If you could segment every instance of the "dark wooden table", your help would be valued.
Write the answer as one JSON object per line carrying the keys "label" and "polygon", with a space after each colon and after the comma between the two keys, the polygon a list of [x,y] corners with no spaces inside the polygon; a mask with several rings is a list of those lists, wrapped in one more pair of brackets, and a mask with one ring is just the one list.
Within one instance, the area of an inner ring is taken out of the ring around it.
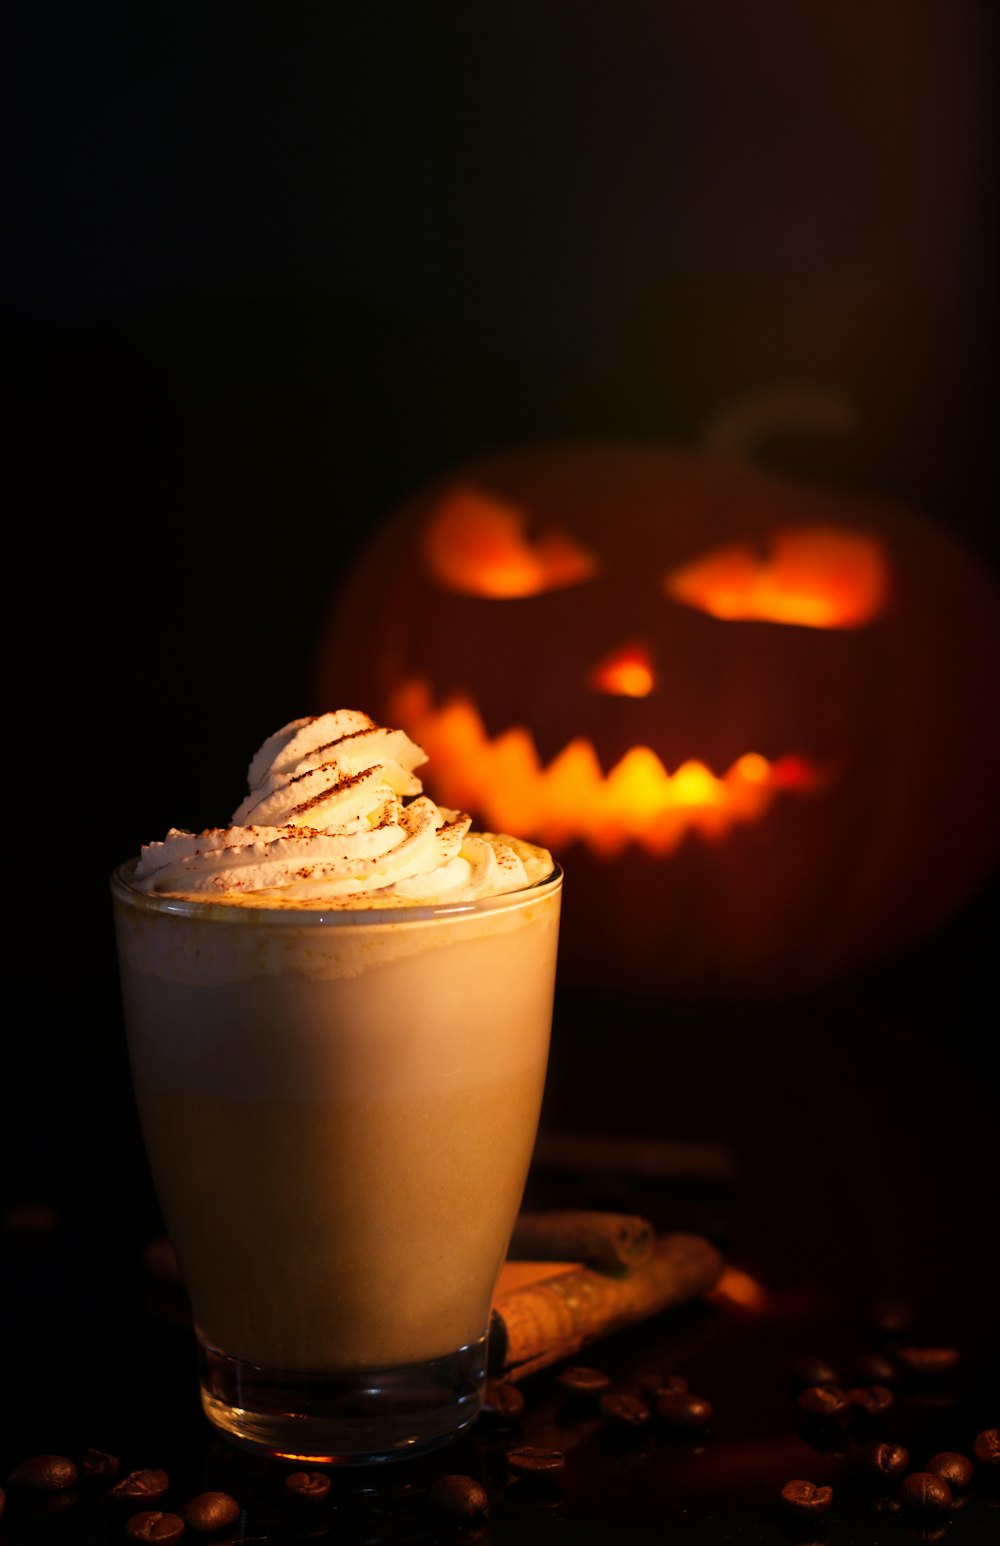
{"label": "dark wooden table", "polygon": [[[298,1516],[283,1503],[284,1465],[260,1463],[219,1442],[199,1411],[192,1340],[182,1302],[145,1270],[145,1249],[163,1232],[132,1108],[112,966],[83,994],[55,980],[42,1010],[36,993],[15,991],[3,1089],[4,1219],[0,1329],[0,1482],[8,1493],[0,1544],[121,1541],[123,1524],[99,1487],[32,1501],[5,1483],[12,1466],[37,1451],[78,1456],[88,1445],[118,1455],[123,1470],[158,1465],[170,1474],[174,1505],[209,1487],[230,1491],[243,1506],[239,1524],[223,1539],[275,1542],[319,1538],[356,1543],[497,1542],[609,1546],[615,1542],[897,1544],[945,1537],[957,1546],[1000,1541],[1000,1486],[981,1473],[947,1516],[919,1516],[900,1508],[898,1486],[874,1480],[864,1469],[865,1444],[882,1437],[907,1446],[914,1469],[943,1448],[969,1453],[976,1432],[1000,1423],[998,1352],[997,1085],[980,1061],[973,1006],[954,989],[980,957],[955,940],[871,978],[795,1004],[697,1007],[666,1003],[558,1001],[540,1150],[525,1197],[528,1205],[606,1207],[642,1213],[661,1230],[696,1230],[717,1243],[750,1301],[723,1294],[682,1307],[593,1344],[579,1360],[606,1370],[616,1390],[633,1391],[647,1372],[680,1373],[715,1409],[707,1430],[682,1435],[655,1424],[635,1435],[612,1431],[593,1404],[568,1400],[555,1366],[523,1381],[524,1413],[510,1431],[482,1422],[454,1448],[373,1474],[338,1472],[325,1507]],[[809,1353],[829,1359],[850,1385],[856,1355],[902,1342],[957,1349],[958,1364],[942,1376],[898,1379],[892,1406],[878,1418],[810,1425],[796,1403],[792,1366]],[[488,1519],[462,1523],[435,1512],[426,1500],[429,1483],[450,1470],[478,1476],[491,1496]],[[798,1528],[781,1511],[779,1489],[792,1477],[832,1485],[835,1499],[824,1521]],[[511,1480],[504,1457],[513,1440],[562,1450],[566,1469],[545,1485]],[[873,1307],[890,1297],[909,1305],[913,1324],[895,1343],[875,1335]]]}

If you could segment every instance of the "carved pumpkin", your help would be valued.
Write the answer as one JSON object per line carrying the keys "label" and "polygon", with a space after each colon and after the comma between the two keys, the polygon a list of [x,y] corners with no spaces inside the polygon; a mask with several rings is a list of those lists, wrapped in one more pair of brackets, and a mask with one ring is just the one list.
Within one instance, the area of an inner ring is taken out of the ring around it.
{"label": "carved pumpkin", "polygon": [[918,514],[886,502],[795,483],[726,460],[646,445],[608,443],[524,449],[469,468],[425,491],[387,521],[336,598],[317,668],[319,702],[358,701],[405,728],[428,750],[427,787],[441,803],[466,808],[480,824],[542,841],[558,853],[567,870],[561,970],[564,988],[627,987],[639,993],[766,995],[821,985],[917,940],[987,878],[996,859],[998,746],[994,707],[983,694],[1000,664],[995,585],[971,553]]}

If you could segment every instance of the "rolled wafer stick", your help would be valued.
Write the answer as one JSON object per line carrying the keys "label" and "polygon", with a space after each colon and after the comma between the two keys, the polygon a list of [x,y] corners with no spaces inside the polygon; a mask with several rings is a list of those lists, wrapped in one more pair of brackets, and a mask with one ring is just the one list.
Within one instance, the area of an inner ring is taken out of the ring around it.
{"label": "rolled wafer stick", "polygon": [[721,1254],[707,1239],[695,1234],[672,1233],[659,1238],[648,1261],[626,1274],[612,1275],[584,1266],[497,1294],[493,1303],[489,1344],[490,1375],[515,1381],[578,1352],[603,1337],[708,1292],[716,1283],[724,1266]]}
{"label": "rolled wafer stick", "polygon": [[653,1226],[645,1218],[615,1212],[569,1209],[521,1213],[516,1222],[507,1255],[513,1259],[578,1261],[589,1267],[608,1270],[636,1267],[649,1260],[654,1251],[655,1233]]}

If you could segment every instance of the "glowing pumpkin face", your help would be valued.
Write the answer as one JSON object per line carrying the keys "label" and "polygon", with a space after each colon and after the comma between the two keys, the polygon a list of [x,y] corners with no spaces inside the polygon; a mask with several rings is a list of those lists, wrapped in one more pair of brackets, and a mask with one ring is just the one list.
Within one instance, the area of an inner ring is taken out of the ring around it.
{"label": "glowing pumpkin face", "polygon": [[563,984],[603,987],[623,978],[639,991],[774,992],[809,985],[875,958],[927,927],[984,875],[997,846],[989,777],[976,839],[955,834],[950,812],[968,799],[962,767],[998,768],[996,737],[969,708],[969,663],[984,673],[998,660],[991,587],[968,554],[912,514],[880,503],[795,485],[729,463],[647,447],[612,445],[540,449],[502,457],[428,491],[386,524],[337,603],[319,666],[318,699],[362,702],[409,731],[428,751],[427,787],[441,803],[469,810],[480,824],[544,842],[566,865]]}

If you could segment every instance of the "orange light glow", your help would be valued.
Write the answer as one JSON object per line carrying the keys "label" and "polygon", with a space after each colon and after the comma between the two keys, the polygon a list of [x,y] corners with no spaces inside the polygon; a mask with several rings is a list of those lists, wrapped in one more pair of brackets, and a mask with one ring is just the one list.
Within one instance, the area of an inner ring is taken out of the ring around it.
{"label": "orange light glow", "polygon": [[655,686],[655,677],[649,653],[641,643],[635,642],[623,646],[601,661],[588,676],[588,685],[598,691],[609,695],[636,698],[648,696]]}
{"label": "orange light glow", "polygon": [[431,577],[443,588],[467,595],[498,599],[526,597],[578,584],[593,577],[599,567],[595,556],[560,531],[550,530],[533,539],[526,534],[527,521],[524,513],[470,488],[455,489],[442,503],[427,525],[423,540],[424,557]]}
{"label": "orange light glow", "polygon": [[767,1314],[772,1304],[772,1297],[759,1281],[743,1270],[727,1265],[713,1288],[706,1296],[711,1302],[728,1304],[752,1314],[762,1315]]}
{"label": "orange light glow", "polygon": [[873,537],[828,527],[806,527],[773,533],[766,558],[747,545],[726,546],[666,574],[662,587],[673,599],[720,619],[766,621],[825,629],[856,629],[871,623],[884,612],[888,594],[888,574],[881,544]]}
{"label": "orange light glow", "polygon": [[300,1454],[275,1450],[273,1452],[279,1459],[306,1464],[336,1464],[341,1457],[334,1455],[317,1455],[313,1452],[306,1454]]}
{"label": "orange light glow", "polygon": [[386,712],[427,751],[434,774],[427,781],[439,803],[471,812],[495,830],[511,832],[554,848],[581,838],[595,851],[610,856],[634,841],[656,855],[673,850],[690,830],[707,839],[720,839],[734,824],[760,821],[779,792],[812,793],[824,783],[819,771],[803,759],[789,756],[772,762],[753,752],[741,757],[719,778],[698,760],[682,763],[671,776],[650,747],[635,746],[605,775],[591,741],[581,738],[572,740],[543,768],[530,731],[515,726],[493,740],[487,735],[479,713],[469,698],[458,694],[437,708],[426,682],[412,678],[392,695]]}

